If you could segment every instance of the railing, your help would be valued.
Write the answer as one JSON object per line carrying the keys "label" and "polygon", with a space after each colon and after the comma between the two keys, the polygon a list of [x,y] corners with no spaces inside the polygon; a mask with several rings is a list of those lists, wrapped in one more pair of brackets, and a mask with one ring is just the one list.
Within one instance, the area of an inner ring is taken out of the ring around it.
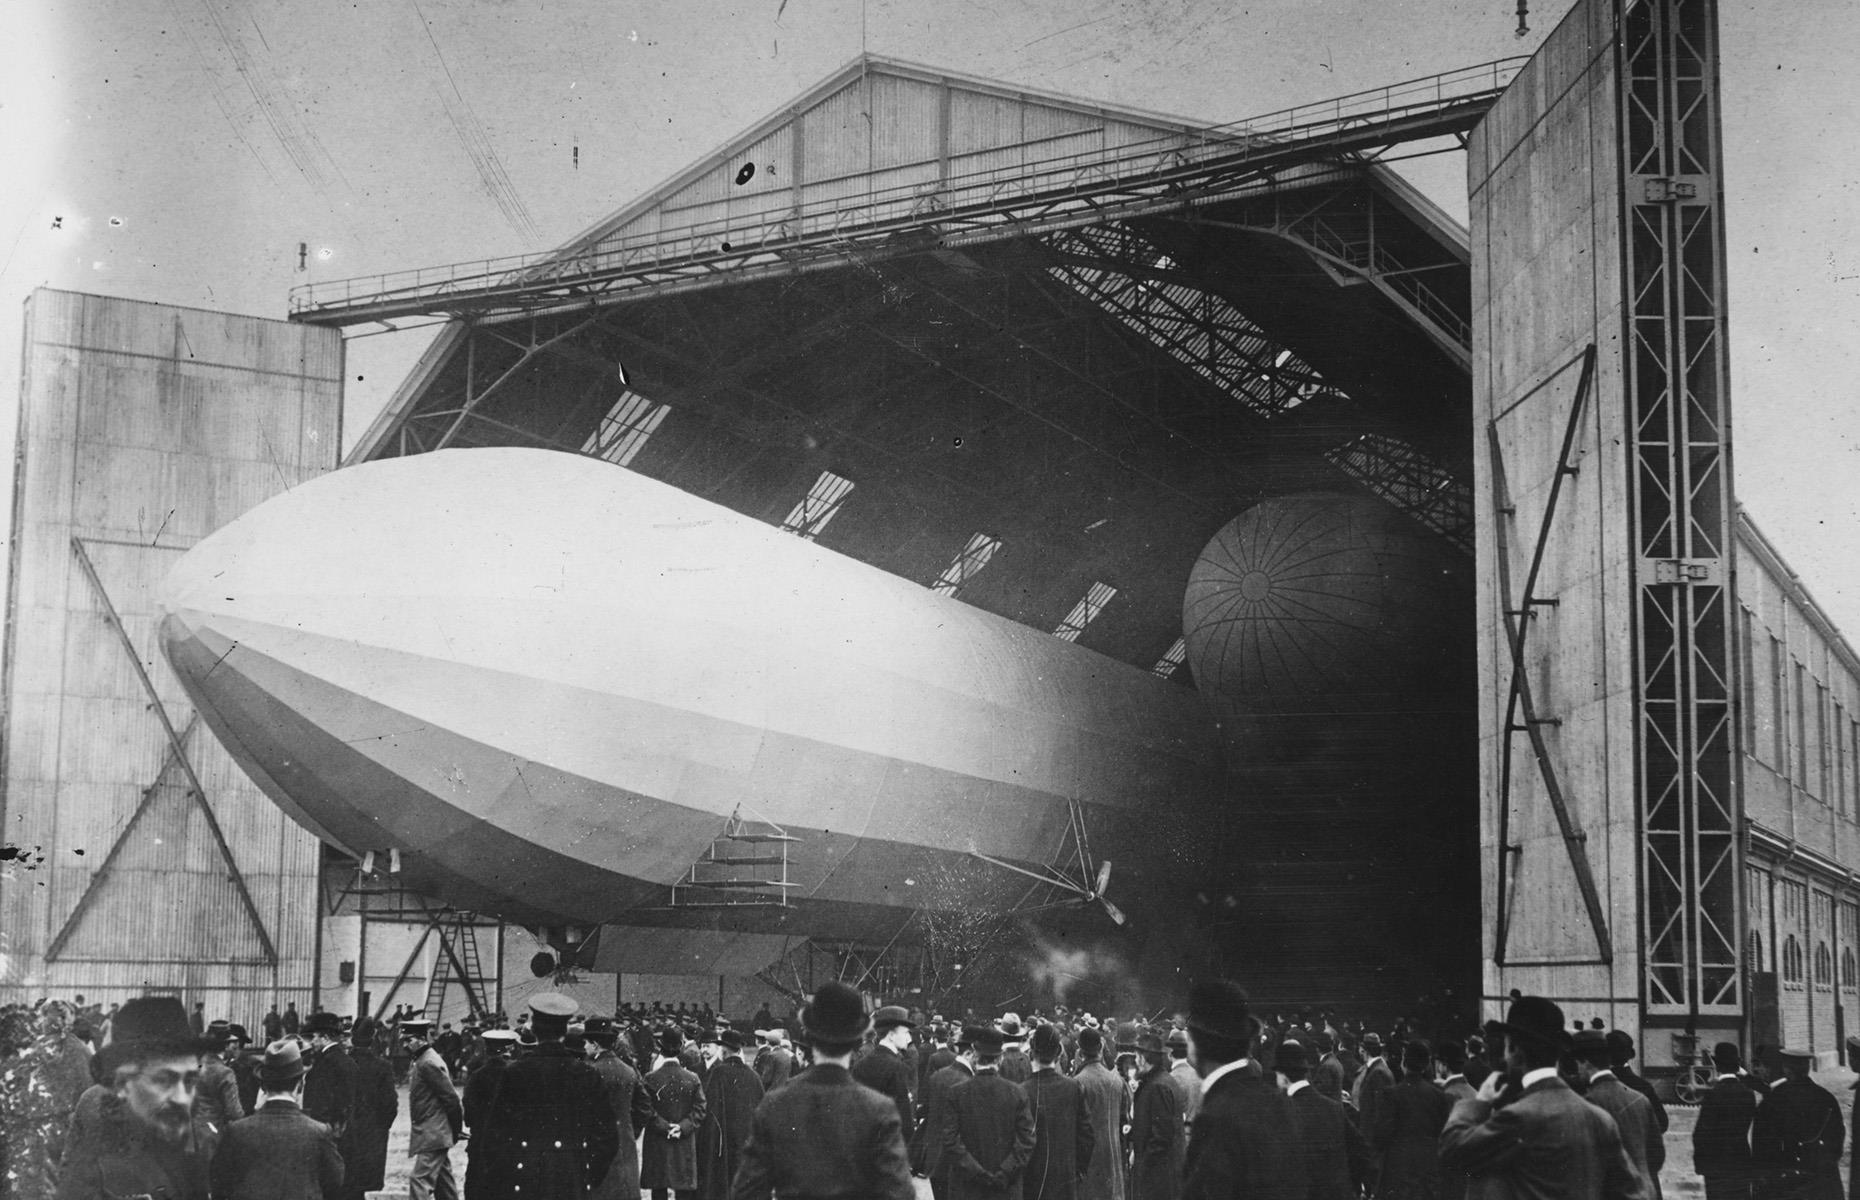
{"label": "railing", "polygon": [[[659,265],[713,270],[870,232],[940,223],[955,214],[998,210],[1036,199],[1061,202],[1126,187],[1185,181],[1214,170],[1243,167],[1249,159],[1294,145],[1318,148],[1400,120],[1453,110],[1496,97],[1526,60],[1520,56],[1286,109],[1226,125],[1171,133],[1139,142],[987,167],[925,183],[879,184],[884,175],[918,163],[872,171],[863,192],[811,200],[806,193],[843,188],[847,180],[806,183],[777,192],[760,209],[643,233],[599,236],[581,245],[544,252],[475,260],[299,286],[290,293],[293,316],[420,298],[437,301],[507,287],[565,285],[584,278],[648,270]],[[1011,154],[1017,147],[1005,146],[971,156]]]}

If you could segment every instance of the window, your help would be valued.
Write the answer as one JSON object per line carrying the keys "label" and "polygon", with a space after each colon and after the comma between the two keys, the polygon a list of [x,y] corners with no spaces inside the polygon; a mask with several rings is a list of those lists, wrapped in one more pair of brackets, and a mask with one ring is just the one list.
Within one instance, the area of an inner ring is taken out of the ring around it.
{"label": "window", "polygon": [[936,593],[952,596],[956,595],[964,584],[976,576],[987,564],[1002,544],[1000,539],[978,532],[973,534],[963,548],[930,586]]}
{"label": "window", "polygon": [[1789,880],[1782,880],[1781,887],[1783,906],[1782,916],[1785,923],[1794,926],[1799,927],[1806,915],[1806,897],[1807,889],[1805,884]]}
{"label": "window", "polygon": [[1741,609],[1740,618],[1741,644],[1738,648],[1740,666],[1743,674],[1741,693],[1743,712],[1739,727],[1742,733],[1744,753],[1757,754],[1758,740],[1757,713],[1758,709],[1758,687],[1754,646],[1755,632],[1754,613],[1746,607]]}
{"label": "window", "polygon": [[1784,939],[1782,950],[1781,972],[1784,985],[1800,986],[1803,980],[1802,976],[1803,966],[1801,949],[1795,936],[1791,934]]}
{"label": "window", "polygon": [[1055,636],[1067,641],[1076,641],[1085,628],[1097,617],[1116,594],[1117,589],[1101,582],[1094,582],[1087,594],[1078,601],[1053,632]]}
{"label": "window", "polygon": [[1806,788],[1808,783],[1807,759],[1805,753],[1807,748],[1808,726],[1806,707],[1808,697],[1806,670],[1800,662],[1794,662],[1794,688],[1791,696],[1794,712],[1793,736],[1790,777],[1799,787]]}
{"label": "window", "polygon": [[1760,933],[1752,929],[1747,936],[1745,948],[1745,970],[1747,975],[1754,976],[1765,972],[1767,965],[1763,956],[1763,945]]}
{"label": "window", "polygon": [[1152,673],[1166,679],[1173,677],[1185,660],[1186,648],[1185,638],[1179,636],[1152,668]]}
{"label": "window", "polygon": [[783,531],[793,533],[807,540],[815,539],[837,513],[855,485],[849,480],[830,471],[823,471],[806,495],[796,504],[780,527]]}
{"label": "window", "polygon": [[1860,990],[1860,970],[1857,966],[1855,953],[1851,947],[1842,949],[1841,958],[1841,985],[1844,991],[1853,991]]}
{"label": "window", "polygon": [[1845,815],[1848,810],[1847,739],[1848,723],[1844,706],[1836,702],[1834,707],[1832,737],[1834,747],[1833,764],[1833,799],[1838,812]]}
{"label": "window", "polygon": [[1771,749],[1772,757],[1771,764],[1778,773],[1787,776],[1788,768],[1786,704],[1786,667],[1781,639],[1771,636]]}
{"label": "window", "polygon": [[1826,685],[1817,685],[1815,717],[1815,752],[1810,761],[1816,774],[1817,794],[1824,804],[1832,803],[1830,771],[1829,718],[1830,695]]}
{"label": "window", "polygon": [[628,467],[668,414],[669,405],[655,403],[627,389],[582,446],[582,452],[622,466]]}
{"label": "window", "polygon": [[1831,990],[1833,981],[1832,955],[1826,942],[1817,943],[1814,958],[1814,980],[1818,990]]}

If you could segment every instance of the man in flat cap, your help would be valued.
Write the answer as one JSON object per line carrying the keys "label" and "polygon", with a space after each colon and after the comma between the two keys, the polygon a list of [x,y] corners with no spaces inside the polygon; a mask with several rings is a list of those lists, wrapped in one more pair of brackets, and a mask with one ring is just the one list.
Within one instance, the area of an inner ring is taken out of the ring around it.
{"label": "man in flat cap", "polygon": [[203,1054],[211,1052],[214,1042],[194,1034],[180,1000],[172,997],[144,997],[125,1002],[112,1021],[109,1037],[92,1061],[92,1076],[100,1082],[82,1093],[68,1132],[56,1194],[59,1200],[94,1200],[133,1195],[161,1195],[166,1200],[205,1200],[209,1190],[208,1168],[219,1134],[193,1111]]}
{"label": "man in flat cap", "polygon": [[[616,1050],[621,1034],[613,1019],[596,1015],[588,1018],[584,1025],[585,1053],[599,1080],[615,1122],[617,1151],[606,1175],[591,1193],[593,1200],[638,1200],[641,1191],[638,1134],[652,1118],[652,1104],[643,1076]],[[505,1031],[487,1031],[488,1037]],[[468,1085],[468,1115],[470,1110]]]}
{"label": "man in flat cap", "polygon": [[1191,989],[1187,1015],[1190,1057],[1203,1081],[1201,1104],[1190,1133],[1182,1194],[1186,1200],[1210,1200],[1243,1195],[1252,1200],[1306,1200],[1308,1184],[1291,1104],[1273,1080],[1255,1071],[1251,1060],[1253,1023],[1245,990],[1225,980],[1198,983]]}
{"label": "man in flat cap", "polygon": [[342,1190],[345,1166],[333,1130],[303,1112],[301,1105],[305,1067],[297,1043],[281,1040],[268,1047],[258,1073],[260,1084],[259,1106],[250,1117],[237,1121],[223,1136],[210,1167],[214,1200],[337,1200]]}
{"label": "man in flat cap", "polygon": [[719,1055],[703,1082],[706,1115],[697,1140],[698,1193],[700,1200],[728,1200],[741,1160],[742,1151],[751,1136],[754,1114],[765,1093],[759,1078],[742,1057],[748,1041],[735,1029],[726,1027],[714,1035]]}
{"label": "man in flat cap", "polygon": [[1034,1122],[1027,1094],[1017,1085],[998,1074],[1004,1039],[998,1027],[982,1026],[972,1032],[976,1075],[952,1088],[943,1132],[944,1153],[949,1165],[949,1195],[954,1200],[1021,1200],[1021,1175],[1034,1147]]}
{"label": "man in flat cap", "polygon": [[702,1126],[707,1112],[702,1080],[679,1059],[686,1046],[681,1030],[670,1024],[660,1034],[654,1067],[644,1078],[654,1111],[646,1124],[642,1148],[641,1186],[651,1191],[654,1200],[668,1200],[674,1191],[684,1200],[695,1195],[697,1187],[697,1132]]}
{"label": "man in flat cap", "polygon": [[513,1061],[501,1073],[495,1102],[487,1121],[500,1150],[492,1171],[493,1185],[519,1189],[523,1200],[581,1200],[606,1177],[618,1149],[615,1121],[597,1073],[582,1054],[563,1045],[569,1022],[579,1008],[573,999],[552,991],[532,996],[528,1004],[536,1045],[527,1056]]}
{"label": "man in flat cap", "polygon": [[1470,1200],[1648,1200],[1645,1184],[1628,1157],[1612,1117],[1581,1099],[1558,1075],[1558,1063],[1568,1044],[1567,1025],[1560,1007],[1543,997],[1521,996],[1511,1004],[1504,1027],[1506,1066],[1521,1075],[1519,1095],[1502,1109],[1493,1107],[1506,1076],[1494,1071],[1473,1098],[1456,1103],[1439,1141],[1441,1169],[1466,1172]]}
{"label": "man in flat cap", "polygon": [[948,1118],[950,1091],[974,1076],[973,1027],[964,1027],[954,1037],[952,1061],[932,1074],[925,1087],[922,1106],[923,1119],[911,1150],[911,1162],[914,1170],[929,1179],[935,1200],[947,1200],[949,1181],[949,1163],[944,1154],[942,1131]]}
{"label": "man in flat cap", "polygon": [[772,1194],[779,1197],[858,1197],[862,1200],[914,1200],[915,1193],[896,1105],[887,1097],[858,1083],[851,1075],[850,1059],[872,1024],[857,990],[832,980],[819,989],[800,1015],[803,1034],[811,1046],[815,1064],[783,1087],[768,1093],[757,1107],[732,1190],[733,1200],[767,1200]]}
{"label": "man in flat cap", "polygon": [[459,1194],[448,1154],[463,1128],[462,1109],[449,1071],[432,1042],[432,1020],[423,1017],[404,1017],[399,1024],[399,1037],[409,1060],[409,1111],[410,1115],[409,1154],[412,1161],[408,1187],[413,1200],[456,1200]]}
{"label": "man in flat cap", "polygon": [[853,1065],[853,1076],[857,1081],[890,1097],[898,1107],[904,1136],[908,1145],[912,1141],[915,1131],[914,1069],[903,1055],[911,1045],[915,1026],[904,1008],[896,1004],[880,1007],[872,1016],[876,1041],[871,1051]]}
{"label": "man in flat cap", "polygon": [[1034,1144],[1023,1178],[1023,1200],[1077,1200],[1079,1179],[1085,1173],[1095,1152],[1095,1136],[1080,1083],[1058,1071],[1058,1062],[1064,1050],[1057,1027],[1043,1023],[1034,1029],[1030,1042],[1032,1074],[1023,1086],[1034,1116]]}
{"label": "man in flat cap", "polygon": [[1773,1194],[1796,1200],[1843,1200],[1839,1164],[1845,1138],[1845,1122],[1833,1095],[1809,1077],[1815,1056],[1810,1051],[1785,1047],[1780,1054],[1786,1078],[1772,1087],[1756,1112],[1751,1134],[1752,1157],[1774,1185]]}
{"label": "man in flat cap", "polygon": [[1693,1134],[1694,1170],[1703,1178],[1707,1200],[1749,1200],[1755,1181],[1749,1135],[1759,1103],[1757,1091],[1748,1085],[1741,1073],[1742,1062],[1741,1049],[1735,1043],[1719,1042],[1710,1054],[1717,1078],[1702,1098]]}
{"label": "man in flat cap", "polygon": [[1145,1063],[1137,1082],[1130,1133],[1131,1161],[1128,1192],[1132,1200],[1175,1200],[1179,1190],[1186,1149],[1182,1091],[1169,1070],[1169,1053],[1163,1033],[1155,1028],[1145,1028],[1139,1033],[1136,1048]]}
{"label": "man in flat cap", "polygon": [[1101,1031],[1094,1022],[1079,1031],[1078,1046],[1081,1063],[1075,1076],[1093,1133],[1094,1149],[1079,1185],[1079,1200],[1124,1200],[1126,1176],[1122,1137],[1124,1092],[1123,1081],[1104,1059],[1104,1039]]}

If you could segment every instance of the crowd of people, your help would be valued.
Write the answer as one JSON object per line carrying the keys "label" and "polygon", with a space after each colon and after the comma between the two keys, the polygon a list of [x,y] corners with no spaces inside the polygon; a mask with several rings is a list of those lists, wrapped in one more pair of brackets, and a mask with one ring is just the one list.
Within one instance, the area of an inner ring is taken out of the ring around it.
{"label": "crowd of people", "polygon": [[[906,1200],[924,1178],[938,1200],[1164,1200],[1241,1195],[1262,1200],[1659,1200],[1668,1115],[1653,1087],[1631,1069],[1636,1047],[1625,1032],[1570,1025],[1550,1000],[1516,996],[1506,1019],[1463,1037],[1426,1038],[1407,1021],[1383,1034],[1338,1022],[1330,1012],[1256,1015],[1240,987],[1222,981],[1196,986],[1176,1018],[1112,1020],[1070,1010],[949,1020],[896,1005],[873,1006],[845,984],[825,984],[786,1022],[763,1010],[739,1023],[701,1007],[636,1006],[589,1016],[559,993],[538,994],[513,1024],[498,1018],[443,1027],[403,1007],[385,1021],[274,1009],[261,1021],[265,1041],[168,997],[142,997],[103,1015],[57,1001],[0,1011],[0,1086],[9,1194],[77,1200],[159,1197],[169,1200],[355,1200],[383,1186],[401,1073],[408,1093],[410,1189],[415,1200],[567,1198],[725,1200],[879,1197]],[[1840,1200],[1844,1122],[1835,1100],[1808,1077],[1808,1057],[1785,1054],[1788,1078],[1773,1085],[1744,1070],[1735,1044],[1715,1051],[1720,1077],[1702,1106],[1693,1145],[1708,1200]],[[451,1152],[463,1140],[468,1168],[454,1179]]]}

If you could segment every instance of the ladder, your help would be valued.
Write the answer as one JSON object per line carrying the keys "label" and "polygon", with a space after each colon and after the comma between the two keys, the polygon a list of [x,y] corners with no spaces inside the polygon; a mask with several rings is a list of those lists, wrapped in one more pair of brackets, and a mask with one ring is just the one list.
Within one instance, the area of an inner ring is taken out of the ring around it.
{"label": "ladder", "polygon": [[451,913],[435,919],[432,931],[438,935],[439,944],[435,966],[430,978],[423,1012],[436,1023],[442,1021],[443,1007],[448,988],[455,981],[464,989],[470,1018],[480,1020],[490,1015],[480,999],[483,973],[475,935],[475,923],[470,913]]}
{"label": "ladder", "polygon": [[671,906],[690,908],[789,907],[789,890],[799,885],[789,879],[789,846],[800,841],[772,822],[743,818],[739,805],[703,857],[693,862],[683,877],[672,886]]}

